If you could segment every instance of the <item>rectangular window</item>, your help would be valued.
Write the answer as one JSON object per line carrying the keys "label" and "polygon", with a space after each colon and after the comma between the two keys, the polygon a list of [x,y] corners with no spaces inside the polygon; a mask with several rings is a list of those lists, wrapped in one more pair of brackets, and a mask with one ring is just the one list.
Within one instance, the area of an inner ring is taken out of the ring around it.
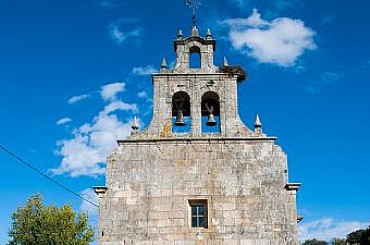
{"label": "rectangular window", "polygon": [[191,219],[191,227],[196,228],[196,227],[200,227],[207,228],[208,226],[208,215],[207,200],[189,200],[190,211]]}

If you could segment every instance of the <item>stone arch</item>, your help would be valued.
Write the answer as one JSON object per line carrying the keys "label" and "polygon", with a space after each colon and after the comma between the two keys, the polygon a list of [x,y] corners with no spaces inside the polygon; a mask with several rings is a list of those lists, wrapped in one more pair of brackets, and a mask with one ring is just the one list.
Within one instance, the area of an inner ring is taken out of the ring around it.
{"label": "stone arch", "polygon": [[201,67],[202,62],[201,49],[196,45],[189,47],[189,68],[194,69],[200,69]]}
{"label": "stone arch", "polygon": [[202,95],[201,100],[201,110],[202,132],[207,133],[219,133],[221,132],[220,121],[220,99],[219,95],[215,92],[211,91],[207,91]]}
{"label": "stone arch", "polygon": [[[190,96],[184,91],[179,91],[175,93],[174,93],[172,97],[172,131],[176,133],[180,133],[189,132],[190,130]],[[181,119],[180,116],[184,120],[179,120]]]}

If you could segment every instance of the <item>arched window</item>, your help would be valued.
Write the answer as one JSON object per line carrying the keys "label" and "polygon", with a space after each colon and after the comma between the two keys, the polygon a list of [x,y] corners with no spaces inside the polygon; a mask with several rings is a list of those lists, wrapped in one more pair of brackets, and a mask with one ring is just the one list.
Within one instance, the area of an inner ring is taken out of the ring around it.
{"label": "arched window", "polygon": [[219,133],[221,132],[220,121],[220,106],[219,97],[217,93],[210,91],[205,93],[202,97],[201,107],[202,125],[202,132],[205,133]]}
{"label": "arched window", "polygon": [[201,59],[200,48],[196,46],[194,46],[188,51],[190,51],[189,56],[189,68],[196,69],[200,69],[201,67]]}
{"label": "arched window", "polygon": [[191,128],[190,113],[190,99],[189,95],[185,92],[181,91],[175,93],[172,98],[172,132],[175,133],[185,133],[190,132]]}

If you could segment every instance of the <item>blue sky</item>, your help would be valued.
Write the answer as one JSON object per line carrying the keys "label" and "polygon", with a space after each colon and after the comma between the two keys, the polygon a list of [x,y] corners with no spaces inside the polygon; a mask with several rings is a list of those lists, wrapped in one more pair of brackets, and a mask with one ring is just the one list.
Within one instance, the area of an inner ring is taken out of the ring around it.
{"label": "blue sky", "polygon": [[[217,43],[215,65],[221,65],[224,55],[230,64],[241,64],[250,76],[239,87],[239,112],[245,124],[252,128],[256,112],[260,115],[264,132],[278,138],[277,142],[288,154],[290,181],[303,183],[297,197],[298,209],[304,220],[299,224],[301,240],[312,237],[329,240],[370,224],[370,191],[368,180],[370,157],[370,113],[370,35],[368,24],[370,20],[368,1],[268,0],[229,0],[219,1],[203,0],[198,10],[197,24],[202,36],[209,27]],[[180,28],[188,37],[191,27],[191,11],[182,0],[160,1],[109,0],[61,1],[13,1],[0,1],[0,116],[0,144],[75,191],[94,200],[90,187],[105,184],[104,171],[106,157],[114,146],[116,138],[124,138],[129,134],[131,121],[136,114],[143,129],[151,119],[152,91],[150,73],[159,70],[162,57],[166,57],[168,64],[174,64],[173,42]],[[8,240],[7,233],[11,220],[11,213],[31,195],[40,191],[46,202],[60,205],[70,202],[76,210],[88,210],[91,214],[91,222],[94,226],[97,221],[94,209],[74,196],[38,175],[1,150],[0,207],[0,245]]]}

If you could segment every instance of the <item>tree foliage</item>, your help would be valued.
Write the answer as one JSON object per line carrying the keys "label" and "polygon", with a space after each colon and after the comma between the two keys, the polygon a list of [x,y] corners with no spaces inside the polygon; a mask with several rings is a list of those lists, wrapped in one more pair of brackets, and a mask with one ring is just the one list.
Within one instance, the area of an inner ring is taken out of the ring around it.
{"label": "tree foliage", "polygon": [[333,238],[332,242],[330,243],[333,245],[346,245],[346,239],[337,238]]}
{"label": "tree foliage", "polygon": [[325,241],[318,240],[314,238],[314,239],[307,240],[303,243],[301,244],[304,245],[327,245],[329,244]]}
{"label": "tree foliage", "polygon": [[366,245],[370,245],[370,227],[365,230],[361,229],[348,234],[347,237],[347,243],[350,244]]}
{"label": "tree foliage", "polygon": [[[348,234],[346,238],[346,239],[337,238],[333,238],[331,242],[329,243],[332,245],[370,245],[370,227],[365,230],[363,229],[357,230]],[[326,245],[330,244],[324,241],[321,241],[314,238],[315,239],[307,240],[303,243],[300,245]]]}
{"label": "tree foliage", "polygon": [[88,218],[86,213],[76,214],[70,205],[65,205],[60,208],[53,205],[44,206],[42,202],[42,197],[39,193],[30,197],[24,207],[19,207],[12,215],[12,225],[9,234],[11,239],[8,245],[87,245],[94,240],[94,229],[87,224]]}

